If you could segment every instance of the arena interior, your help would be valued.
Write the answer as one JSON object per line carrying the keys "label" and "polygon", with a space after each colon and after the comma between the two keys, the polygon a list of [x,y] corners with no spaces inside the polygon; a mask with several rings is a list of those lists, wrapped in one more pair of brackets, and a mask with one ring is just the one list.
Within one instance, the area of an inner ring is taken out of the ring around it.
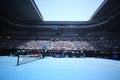
{"label": "arena interior", "polygon": [[[44,20],[44,17],[42,13],[42,9],[39,9],[36,2],[34,2],[38,0],[0,0],[0,76],[0,80],[23,80],[27,79],[32,80],[85,80],[119,80],[120,78],[120,21],[120,0],[103,0],[102,3],[92,15],[89,20],[85,21],[48,21]],[[64,0],[68,3],[72,2],[69,0]],[[46,0],[46,5],[50,2]],[[42,0],[40,2],[42,5]],[[60,14],[65,13],[61,12]],[[51,0],[51,2],[53,1],[55,0]],[[64,5],[59,5],[62,6]]]}

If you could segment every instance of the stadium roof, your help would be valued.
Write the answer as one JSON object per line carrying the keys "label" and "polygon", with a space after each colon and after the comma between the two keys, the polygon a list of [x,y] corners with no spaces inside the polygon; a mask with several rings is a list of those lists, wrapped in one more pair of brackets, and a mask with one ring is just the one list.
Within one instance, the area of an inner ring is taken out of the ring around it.
{"label": "stadium roof", "polygon": [[[45,32],[49,30],[53,30],[54,27],[58,27],[58,32],[59,30],[63,31],[66,30],[71,32],[72,29],[72,32],[74,27],[76,33],[76,30],[78,30],[79,33],[81,29],[79,28],[96,28],[98,29],[103,27],[107,27],[106,29],[109,29],[114,30],[114,29],[118,30],[119,26],[120,12],[120,0],[104,0],[104,2],[101,2],[100,6],[98,6],[99,8],[95,10],[91,16],[90,20],[88,21],[45,21],[45,19],[41,9],[39,10],[36,4],[35,3],[36,0],[0,0],[0,30],[2,30],[3,31],[8,29],[8,30],[12,29],[11,30],[15,29],[22,30],[24,29],[29,30],[29,29],[33,30],[33,28],[38,30],[43,31],[45,30]],[[67,4],[70,5],[68,3],[73,0],[70,0],[69,0]],[[49,4],[47,0],[45,3],[48,4]],[[95,0],[95,2],[99,1],[100,0]],[[42,9],[47,9],[43,7]],[[101,30],[105,29],[105,28],[101,29],[99,30]],[[60,28],[64,29],[65,30],[60,30],[62,29]],[[60,1],[62,0],[58,0],[56,1]],[[89,2],[87,1],[87,3],[91,3]],[[53,0],[48,0],[51,1]],[[82,0],[85,1],[87,0]],[[71,8],[73,7],[72,5]],[[62,14],[61,11],[60,13]],[[93,0],[89,0],[91,1]],[[77,0],[74,0],[75,1]],[[42,1],[41,2],[42,4]],[[116,27],[118,28],[115,28]],[[66,28],[68,29],[65,29]]]}

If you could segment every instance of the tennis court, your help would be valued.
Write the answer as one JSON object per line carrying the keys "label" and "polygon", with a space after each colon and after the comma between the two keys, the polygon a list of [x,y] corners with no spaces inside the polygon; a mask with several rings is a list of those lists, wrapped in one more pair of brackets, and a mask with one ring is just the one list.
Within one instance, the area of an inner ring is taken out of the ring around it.
{"label": "tennis court", "polygon": [[107,59],[93,58],[61,58],[45,57],[44,59],[40,59],[32,62],[17,66],[16,65],[17,61],[17,57],[2,56],[1,58],[0,56],[0,79],[3,80],[119,80],[120,78],[120,61],[111,60]]}

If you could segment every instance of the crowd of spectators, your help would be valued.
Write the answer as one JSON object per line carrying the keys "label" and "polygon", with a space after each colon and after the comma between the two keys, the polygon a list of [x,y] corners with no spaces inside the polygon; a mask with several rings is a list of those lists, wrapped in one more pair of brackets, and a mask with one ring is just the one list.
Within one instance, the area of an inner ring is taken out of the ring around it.
{"label": "crowd of spectators", "polygon": [[106,33],[108,34],[104,33],[101,33],[97,34],[88,34],[84,36],[80,36],[80,39],[78,40],[69,40],[65,41],[59,40],[55,41],[54,39],[54,41],[50,40],[20,40],[10,39],[6,39],[0,40],[0,48],[4,48],[11,49],[13,48],[18,49],[41,49],[45,48],[49,50],[116,50],[120,49],[120,35],[118,34]]}

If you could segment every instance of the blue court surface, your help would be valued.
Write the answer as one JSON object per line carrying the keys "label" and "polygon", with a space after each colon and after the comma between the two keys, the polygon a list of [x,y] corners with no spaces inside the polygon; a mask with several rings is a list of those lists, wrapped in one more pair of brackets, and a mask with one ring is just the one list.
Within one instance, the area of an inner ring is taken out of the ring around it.
{"label": "blue court surface", "polygon": [[36,60],[36,61],[25,64],[18,66],[16,66],[17,58],[18,57],[3,56],[1,57],[0,58],[0,80],[120,80],[120,61],[111,60],[107,59],[95,58],[60,58],[46,57],[43,59]]}

